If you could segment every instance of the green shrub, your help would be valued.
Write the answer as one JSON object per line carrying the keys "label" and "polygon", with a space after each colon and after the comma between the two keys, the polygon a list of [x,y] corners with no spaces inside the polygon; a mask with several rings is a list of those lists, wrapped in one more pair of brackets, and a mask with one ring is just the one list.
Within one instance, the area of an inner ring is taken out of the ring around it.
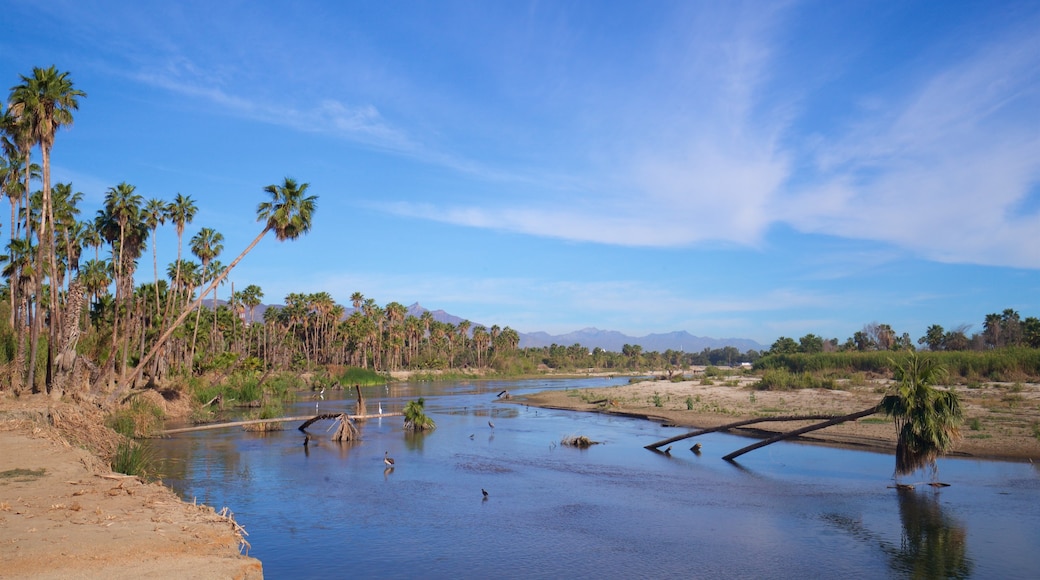
{"label": "green shrub", "polygon": [[154,453],[150,447],[130,439],[126,439],[119,444],[110,465],[113,472],[150,478],[156,475]]}

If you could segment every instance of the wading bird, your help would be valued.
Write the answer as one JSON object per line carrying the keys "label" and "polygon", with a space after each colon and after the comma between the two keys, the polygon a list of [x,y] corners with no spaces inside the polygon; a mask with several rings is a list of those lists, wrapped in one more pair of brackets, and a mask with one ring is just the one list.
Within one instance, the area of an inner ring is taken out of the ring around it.
{"label": "wading bird", "polygon": [[495,427],[494,423],[493,422],[489,420],[488,423],[490,427],[490,428],[494,429]]}
{"label": "wading bird", "polygon": [[384,462],[387,467],[394,467],[395,463],[394,459],[389,457],[388,455],[388,451],[386,451],[384,455]]}
{"label": "wading bird", "polygon": [[489,494],[488,493],[485,489],[482,488],[481,490],[484,498],[488,498]]}
{"label": "wading bird", "polygon": [[664,450],[664,454],[670,456],[670,454],[672,447],[670,446]]}

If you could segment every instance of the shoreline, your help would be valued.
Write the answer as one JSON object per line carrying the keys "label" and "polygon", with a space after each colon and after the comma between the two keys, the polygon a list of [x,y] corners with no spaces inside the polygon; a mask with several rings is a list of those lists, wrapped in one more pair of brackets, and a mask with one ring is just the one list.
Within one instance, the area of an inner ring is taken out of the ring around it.
{"label": "shoreline", "polygon": [[110,580],[145,578],[218,578],[256,580],[264,578],[261,561],[240,553],[240,546],[249,546],[230,510],[186,502],[160,482],[146,482],[137,477],[113,473],[102,455],[111,438],[96,416],[75,405],[51,402],[44,394],[0,399],[0,545],[0,558],[3,562],[2,576],[54,579],[91,578]]}
{"label": "shoreline", "polygon": [[[623,385],[564,391],[548,391],[515,397],[505,402],[547,408],[628,416],[693,430],[716,427],[745,419],[773,416],[818,414],[823,415],[843,415],[871,408],[879,402],[888,381],[878,381],[860,386],[847,386],[840,390],[808,389],[781,391],[757,391],[750,386],[756,379],[727,379],[724,384],[702,384],[711,381],[693,380],[676,381],[650,380]],[[965,415],[960,437],[947,457],[1022,462],[1040,460],[1040,384],[1027,384],[1008,398],[1009,386],[992,384],[976,389],[958,389]],[[880,415],[836,425],[791,439],[795,441],[894,454],[896,434],[892,421]],[[819,422],[809,420],[758,423],[751,426],[735,428],[731,432],[752,437],[765,438]],[[735,449],[704,451],[721,457]]]}

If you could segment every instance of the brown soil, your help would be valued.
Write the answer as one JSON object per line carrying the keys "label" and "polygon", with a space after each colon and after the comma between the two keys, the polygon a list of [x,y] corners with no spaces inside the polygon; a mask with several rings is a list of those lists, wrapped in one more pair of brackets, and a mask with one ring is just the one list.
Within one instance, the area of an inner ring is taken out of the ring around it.
{"label": "brown soil", "polygon": [[0,577],[133,579],[140,578],[219,578],[258,579],[263,577],[261,562],[238,552],[245,539],[229,512],[217,513],[212,507],[182,502],[172,491],[158,483],[146,483],[135,477],[112,473],[103,457],[109,457],[119,437],[102,425],[100,414],[85,407],[53,402],[43,396],[0,397]]}
{"label": "brown soil", "polygon": [[[816,414],[841,415],[871,408],[881,400],[889,381],[879,380],[862,385],[842,385],[840,390],[808,389],[784,391],[761,391],[751,388],[758,378],[741,376],[711,378],[712,385],[701,379],[684,381],[648,380],[622,386],[564,391],[551,391],[513,398],[511,402],[553,408],[631,415],[694,429],[713,427],[755,417]],[[956,387],[966,418],[951,455],[1018,461],[1040,459],[1040,384],[989,383],[976,388]],[[895,430],[891,421],[877,415],[806,434],[799,440],[895,452]],[[746,434],[769,435],[793,430],[819,421],[761,423],[739,431]],[[722,457],[735,449],[703,450]]]}

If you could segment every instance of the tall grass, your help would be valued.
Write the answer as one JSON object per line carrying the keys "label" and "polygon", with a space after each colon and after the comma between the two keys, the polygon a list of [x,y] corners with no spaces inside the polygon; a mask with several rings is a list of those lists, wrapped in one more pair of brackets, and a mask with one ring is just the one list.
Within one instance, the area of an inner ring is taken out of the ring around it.
{"label": "tall grass", "polygon": [[[1020,348],[1006,348],[983,351],[961,351],[919,352],[921,359],[932,359],[937,364],[946,368],[951,376],[971,380],[982,378],[994,381],[1020,381],[1040,379],[1040,349]],[[776,354],[768,355],[754,363],[757,370],[770,370],[783,369],[791,373],[832,371],[890,374],[893,361],[899,361],[907,355],[903,352],[885,351],[849,352]]]}
{"label": "tall grass", "polygon": [[107,417],[105,422],[108,427],[127,438],[146,437],[162,429],[165,415],[162,409],[149,401],[141,399],[134,399],[130,405],[116,410]]}
{"label": "tall grass", "polygon": [[154,451],[151,447],[130,439],[126,439],[119,444],[116,452],[111,461],[110,466],[113,472],[129,475],[134,475],[146,478],[151,478],[157,475]]}

